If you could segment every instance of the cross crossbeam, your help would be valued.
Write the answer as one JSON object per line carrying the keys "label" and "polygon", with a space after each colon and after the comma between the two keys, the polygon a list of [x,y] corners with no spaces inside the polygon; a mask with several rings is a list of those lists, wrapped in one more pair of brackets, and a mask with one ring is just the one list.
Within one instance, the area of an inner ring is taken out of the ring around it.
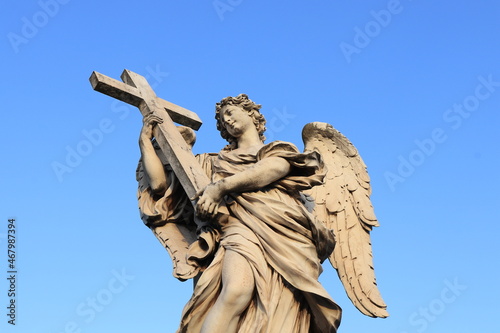
{"label": "cross crossbeam", "polygon": [[[141,81],[146,81],[145,78],[135,73],[128,70],[124,70],[121,76],[124,83],[94,71],[89,79],[94,90],[95,90],[134,106],[139,107],[144,98],[141,90],[135,86],[134,82],[130,79],[128,80],[129,84],[125,83],[126,80],[132,76],[136,76],[137,79]],[[201,126],[202,122],[196,113],[174,104],[170,102],[155,96],[158,106],[165,109],[168,113],[173,122],[198,130]]]}
{"label": "cross crossbeam", "polygon": [[158,97],[143,76],[128,70],[124,70],[121,76],[123,83],[94,71],[89,79],[93,89],[139,108],[143,116],[153,113],[163,119],[163,123],[157,124],[156,140],[189,198],[193,198],[211,182],[198,162],[180,133],[175,126],[174,121],[197,130],[203,123],[195,113]]}

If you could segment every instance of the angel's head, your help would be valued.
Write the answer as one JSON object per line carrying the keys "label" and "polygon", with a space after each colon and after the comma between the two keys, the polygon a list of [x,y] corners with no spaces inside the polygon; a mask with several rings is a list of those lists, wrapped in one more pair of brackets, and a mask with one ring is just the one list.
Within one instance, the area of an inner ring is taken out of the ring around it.
{"label": "angel's head", "polygon": [[217,128],[220,132],[221,136],[229,142],[229,145],[224,149],[228,150],[236,148],[237,144],[237,141],[235,137],[229,133],[224,120],[223,109],[229,106],[234,106],[239,108],[243,111],[247,112],[252,120],[262,142],[265,141],[264,133],[266,129],[265,125],[266,121],[264,117],[260,112],[261,105],[257,104],[250,100],[246,94],[241,94],[236,97],[228,97],[224,98],[218,103],[216,103],[216,113],[215,118],[217,121]]}

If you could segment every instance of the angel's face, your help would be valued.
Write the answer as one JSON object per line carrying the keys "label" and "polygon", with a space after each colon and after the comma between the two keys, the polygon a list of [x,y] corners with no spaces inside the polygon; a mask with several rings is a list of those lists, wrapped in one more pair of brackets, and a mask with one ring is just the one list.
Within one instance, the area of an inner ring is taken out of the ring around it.
{"label": "angel's face", "polygon": [[230,135],[236,138],[240,137],[244,132],[253,129],[255,130],[255,126],[252,118],[247,111],[238,106],[234,105],[225,105],[221,110],[221,118],[225,128]]}

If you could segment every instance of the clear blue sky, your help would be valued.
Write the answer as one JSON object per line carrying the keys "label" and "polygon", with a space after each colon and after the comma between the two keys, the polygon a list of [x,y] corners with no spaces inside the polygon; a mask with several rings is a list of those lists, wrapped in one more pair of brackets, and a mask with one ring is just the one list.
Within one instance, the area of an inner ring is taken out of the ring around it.
{"label": "clear blue sky", "polygon": [[[301,147],[300,130],[309,121],[329,122],[353,142],[368,166],[373,186],[372,200],[381,225],[372,234],[377,279],[391,316],[385,320],[363,317],[348,300],[334,271],[327,266],[320,280],[345,312],[340,332],[410,333],[481,332],[496,330],[498,313],[499,212],[500,66],[499,28],[500,4],[493,1],[292,1],[284,2],[228,0],[212,1],[115,1],[27,0],[7,3],[1,15],[2,105],[0,140],[2,144],[0,234],[0,330],[4,332],[56,333],[69,332],[173,333],[191,290],[191,282],[181,283],[171,277],[171,259],[138,217],[135,172],[139,154],[137,142],[142,120],[138,111],[92,90],[88,79],[93,70],[118,79],[125,68],[146,76],[159,96],[198,113],[204,123],[198,134],[197,152],[217,152],[224,144],[215,129],[214,104],[223,97],[244,92],[261,105],[269,123],[268,138],[292,141]],[[15,217],[17,225],[16,327],[8,324],[7,219]]]}

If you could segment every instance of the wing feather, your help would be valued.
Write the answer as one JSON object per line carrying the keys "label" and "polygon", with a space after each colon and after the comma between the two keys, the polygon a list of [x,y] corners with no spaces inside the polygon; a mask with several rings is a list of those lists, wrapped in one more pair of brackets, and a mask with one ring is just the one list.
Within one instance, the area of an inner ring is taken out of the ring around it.
{"label": "wing feather", "polygon": [[366,170],[366,166],[360,157],[356,149],[348,139],[330,125],[325,123],[311,123],[304,126],[303,137],[306,151],[319,151],[328,169],[323,185],[317,186],[306,192],[307,196],[314,198],[315,202],[313,213],[326,227],[334,231],[336,238],[336,246],[330,258],[331,265],[336,269],[348,296],[356,307],[365,315],[373,317],[388,317],[386,306],[377,287],[374,271],[370,235],[372,228],[378,224],[370,199],[371,189],[369,176]]}

